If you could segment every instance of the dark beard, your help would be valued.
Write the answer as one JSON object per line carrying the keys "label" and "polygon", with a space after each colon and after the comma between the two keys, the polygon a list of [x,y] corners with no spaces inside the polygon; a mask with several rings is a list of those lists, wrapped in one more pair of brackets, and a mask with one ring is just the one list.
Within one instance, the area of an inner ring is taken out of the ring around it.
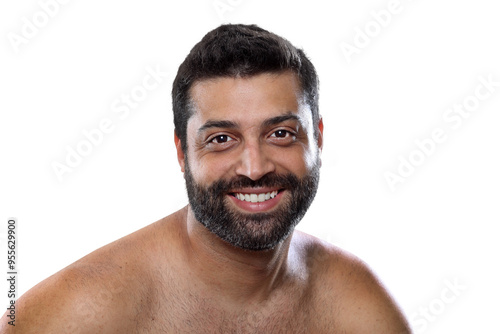
{"label": "dark beard", "polygon": [[[256,182],[244,176],[240,176],[230,180],[219,180],[207,187],[202,186],[194,181],[186,158],[185,174],[186,186],[191,208],[197,220],[201,223],[211,232],[232,245],[247,250],[264,250],[271,249],[286,239],[293,231],[295,227],[303,217],[311,204],[316,194],[319,181],[319,164],[315,164],[312,170],[301,179],[290,173],[285,175],[267,174]],[[245,187],[276,187],[289,193],[279,208],[267,213],[246,214],[231,209],[226,197],[230,190]]]}

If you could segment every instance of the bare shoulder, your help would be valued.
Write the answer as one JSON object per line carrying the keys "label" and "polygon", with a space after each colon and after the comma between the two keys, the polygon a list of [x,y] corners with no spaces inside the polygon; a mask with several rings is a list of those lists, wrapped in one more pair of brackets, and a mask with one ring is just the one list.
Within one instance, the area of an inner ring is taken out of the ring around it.
{"label": "bare shoulder", "polygon": [[328,332],[333,328],[342,333],[355,333],[360,334],[365,333],[404,334],[411,333],[408,323],[396,303],[366,263],[355,256],[337,247],[310,235],[299,232],[297,237],[305,255],[307,266],[311,277],[313,308],[318,321],[323,328],[317,332]]}
{"label": "bare shoulder", "polygon": [[153,277],[152,270],[157,257],[164,256],[162,246],[169,244],[160,242],[160,238],[168,238],[168,235],[161,235],[165,230],[162,226],[173,223],[176,218],[174,214],[97,250],[84,257],[43,281],[24,294],[16,303],[16,324],[15,328],[2,320],[0,327],[0,333],[44,334],[71,333],[125,333],[138,326],[137,316],[148,312]]}

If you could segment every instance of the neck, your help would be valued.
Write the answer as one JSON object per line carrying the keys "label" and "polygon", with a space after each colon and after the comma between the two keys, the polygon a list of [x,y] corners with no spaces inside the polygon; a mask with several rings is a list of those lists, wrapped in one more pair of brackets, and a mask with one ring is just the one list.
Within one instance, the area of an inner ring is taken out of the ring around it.
{"label": "neck", "polygon": [[272,292],[283,284],[288,276],[289,271],[288,252],[292,236],[288,237],[285,241],[279,244],[273,249],[261,251],[248,251],[234,246],[224,241],[209,231],[197,220],[189,207],[186,219],[187,235],[186,250],[190,266],[195,272],[197,277],[201,280],[217,295],[237,302],[262,301],[268,299]]}

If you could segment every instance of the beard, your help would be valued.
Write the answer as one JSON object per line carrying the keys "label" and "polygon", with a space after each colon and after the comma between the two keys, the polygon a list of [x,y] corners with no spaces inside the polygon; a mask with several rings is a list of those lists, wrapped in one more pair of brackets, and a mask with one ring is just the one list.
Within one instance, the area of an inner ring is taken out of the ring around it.
{"label": "beard", "polygon": [[[289,237],[310,206],[317,192],[319,181],[319,163],[315,164],[310,172],[300,179],[291,173],[280,175],[270,173],[255,181],[243,176],[239,176],[229,180],[219,180],[205,187],[194,180],[186,158],[185,175],[186,186],[190,205],[196,219],[210,231],[229,244],[247,250],[267,250],[273,248]],[[246,188],[247,187],[270,187],[279,189],[287,192],[287,196],[283,196],[277,208],[269,212],[259,213],[245,213],[233,208],[227,197],[232,189]]]}

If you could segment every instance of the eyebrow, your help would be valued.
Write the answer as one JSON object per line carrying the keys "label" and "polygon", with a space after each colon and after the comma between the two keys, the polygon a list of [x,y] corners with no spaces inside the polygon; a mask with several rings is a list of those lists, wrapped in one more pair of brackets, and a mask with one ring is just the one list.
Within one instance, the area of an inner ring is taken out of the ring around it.
{"label": "eyebrow", "polygon": [[[200,133],[208,129],[213,128],[227,128],[232,129],[240,127],[236,122],[224,120],[209,120],[203,125],[199,128],[197,132]],[[299,121],[299,117],[291,112],[286,114],[274,117],[267,119],[262,123],[263,127],[267,127],[275,125],[290,120]]]}
{"label": "eyebrow", "polygon": [[198,133],[200,133],[208,129],[213,128],[237,128],[238,124],[234,122],[230,121],[222,120],[209,120],[202,126],[198,129]]}
{"label": "eyebrow", "polygon": [[295,121],[299,121],[299,117],[295,114],[289,112],[289,113],[271,118],[264,121],[263,126],[266,127],[267,127],[279,124],[280,123],[291,120]]}

